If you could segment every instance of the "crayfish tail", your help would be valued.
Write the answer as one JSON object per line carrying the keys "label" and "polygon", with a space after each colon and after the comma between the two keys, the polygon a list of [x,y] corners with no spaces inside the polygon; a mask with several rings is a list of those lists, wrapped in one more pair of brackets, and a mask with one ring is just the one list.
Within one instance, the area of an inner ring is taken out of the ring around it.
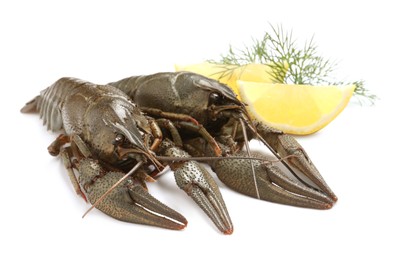
{"label": "crayfish tail", "polygon": [[36,96],[35,98],[25,104],[25,106],[21,108],[20,112],[23,113],[33,113],[38,112],[37,105],[38,107],[38,101],[40,98],[40,96]]}

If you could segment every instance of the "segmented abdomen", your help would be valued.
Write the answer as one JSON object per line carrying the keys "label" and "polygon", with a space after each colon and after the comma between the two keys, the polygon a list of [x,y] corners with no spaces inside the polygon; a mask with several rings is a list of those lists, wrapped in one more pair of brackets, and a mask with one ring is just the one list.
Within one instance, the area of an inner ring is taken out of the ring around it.
{"label": "segmented abdomen", "polygon": [[90,83],[74,78],[69,78],[65,77],[58,80],[54,84],[40,92],[40,95],[36,97],[33,101],[27,103],[26,108],[29,104],[31,106],[31,110],[34,109],[40,113],[40,118],[42,118],[44,123],[47,127],[48,130],[57,131],[63,128],[62,108],[67,98],[78,91],[80,87],[84,85]]}

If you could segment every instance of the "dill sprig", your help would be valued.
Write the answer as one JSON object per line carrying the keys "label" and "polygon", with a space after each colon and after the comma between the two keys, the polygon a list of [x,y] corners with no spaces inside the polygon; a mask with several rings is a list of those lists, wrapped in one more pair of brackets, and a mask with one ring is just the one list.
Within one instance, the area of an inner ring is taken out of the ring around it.
{"label": "dill sprig", "polygon": [[270,32],[266,32],[262,39],[253,39],[252,45],[235,51],[231,45],[227,53],[221,56],[220,61],[208,61],[219,65],[235,65],[230,67],[224,67],[224,71],[220,72],[225,76],[232,74],[235,69],[250,63],[259,63],[267,65],[271,68],[271,75],[277,83],[294,84],[325,85],[340,85],[355,84],[354,94],[361,99],[368,99],[372,105],[377,97],[366,89],[362,80],[353,82],[337,82],[331,75],[337,66],[337,62],[324,58],[318,54],[318,46],[314,43],[314,36],[301,47],[293,37],[292,31],[285,31],[282,26],[271,26]]}

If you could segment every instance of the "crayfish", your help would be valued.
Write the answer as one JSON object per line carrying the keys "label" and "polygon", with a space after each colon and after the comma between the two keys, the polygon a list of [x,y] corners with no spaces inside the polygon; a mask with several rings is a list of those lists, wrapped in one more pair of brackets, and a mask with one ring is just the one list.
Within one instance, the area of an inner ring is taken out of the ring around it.
{"label": "crayfish", "polygon": [[[250,118],[244,103],[238,100],[235,94],[229,87],[214,80],[192,72],[169,72],[150,75],[129,77],[109,84],[127,93],[133,101],[139,105],[141,110],[151,116],[158,118],[165,117],[174,121],[186,143],[184,147],[192,156],[214,156],[218,153],[205,144],[209,138],[202,138],[193,136],[193,132],[204,132],[200,129],[207,130],[223,148],[221,156],[225,157],[246,155],[250,154],[248,143],[252,138],[257,139],[266,145],[271,152],[276,155],[297,180],[293,180],[283,173],[276,167],[270,167],[254,166],[254,160],[219,160],[210,162],[213,169],[224,183],[234,189],[250,196],[275,202],[297,206],[324,209],[331,208],[337,197],[324,180],[304,149],[293,137],[282,132]],[[304,174],[310,181],[306,181],[298,175]],[[250,171],[251,181],[245,180]],[[255,175],[263,176],[258,181]],[[190,116],[197,124],[191,123]],[[246,152],[241,149],[246,145]],[[281,176],[275,178],[274,174]],[[262,181],[263,185],[257,186]],[[250,166],[251,170],[247,170]]]}
{"label": "crayfish", "polygon": [[[51,155],[61,155],[76,192],[86,200],[88,199],[96,208],[117,219],[128,222],[152,225],[172,229],[183,229],[187,224],[187,220],[179,213],[163,204],[147,192],[145,182],[153,180],[150,166],[157,170],[163,170],[163,164],[155,158],[157,152],[169,154],[173,157],[190,157],[186,152],[181,150],[171,140],[163,140],[162,132],[154,119],[144,116],[137,106],[121,91],[111,86],[98,85],[72,78],[62,78],[43,91],[23,108],[22,112],[39,111],[41,117],[48,128],[53,131],[63,130],[63,133],[47,148]],[[177,162],[173,169],[177,182],[207,213],[224,233],[231,233],[233,228],[224,202],[217,186],[207,171],[196,162],[189,160]],[[123,179],[127,170],[132,176]],[[75,172],[79,173],[77,178]]]}

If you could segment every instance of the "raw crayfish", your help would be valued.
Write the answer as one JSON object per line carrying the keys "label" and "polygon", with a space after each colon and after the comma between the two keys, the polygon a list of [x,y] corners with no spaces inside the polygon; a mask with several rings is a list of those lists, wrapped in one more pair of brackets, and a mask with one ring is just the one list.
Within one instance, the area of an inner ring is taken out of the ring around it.
{"label": "raw crayfish", "polygon": [[[185,143],[184,148],[194,156],[214,156],[218,153],[211,149],[212,145],[205,145],[206,141],[194,135],[193,132],[200,132],[205,128],[222,147],[222,156],[251,156],[247,145],[247,153],[240,149],[252,138],[258,139],[266,145],[284,164],[296,178],[291,178],[275,166],[252,160],[225,160],[211,161],[210,163],[220,180],[230,187],[244,194],[261,199],[290,205],[321,209],[330,209],[337,200],[337,197],[327,184],[303,148],[293,137],[250,118],[244,105],[229,87],[216,81],[191,72],[169,72],[150,75],[129,77],[109,84],[125,92],[139,105],[141,110],[150,116],[158,118],[164,117],[172,120],[181,132]],[[302,173],[311,181],[305,181],[300,177]]]}
{"label": "raw crayfish", "polygon": [[[123,221],[157,226],[170,229],[183,229],[187,224],[187,220],[179,213],[158,201],[147,192],[145,181],[152,180],[150,166],[160,171],[163,167],[162,163],[156,159],[155,153],[163,153],[175,157],[179,157],[184,160],[171,165],[174,173],[178,186],[191,196],[208,215],[222,232],[229,234],[234,230],[223,199],[216,184],[207,171],[196,162],[188,159],[189,155],[180,149],[170,140],[164,140],[161,131],[154,119],[144,116],[135,104],[121,91],[111,86],[97,85],[73,78],[62,78],[49,87],[22,108],[22,112],[39,112],[48,128],[53,131],[63,130],[63,133],[47,148],[52,155],[61,155],[76,192],[106,214]],[[124,179],[125,171],[129,171],[128,176],[134,172],[133,176]],[[171,129],[172,133],[176,134],[176,129]]]}

